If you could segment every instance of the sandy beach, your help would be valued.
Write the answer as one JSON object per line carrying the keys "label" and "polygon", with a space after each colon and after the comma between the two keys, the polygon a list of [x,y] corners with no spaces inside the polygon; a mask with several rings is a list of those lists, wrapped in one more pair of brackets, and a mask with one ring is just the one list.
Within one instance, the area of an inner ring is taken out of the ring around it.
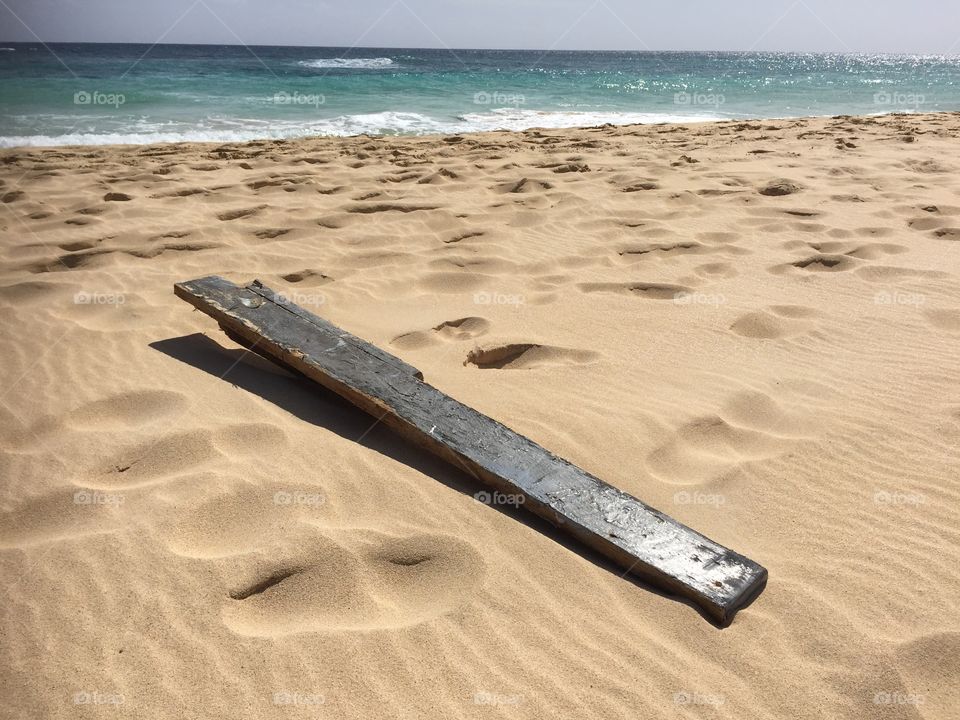
{"label": "sandy beach", "polygon": [[[327,138],[241,143],[0,150],[0,461],[1,672],[4,718],[836,718],[955,718],[960,701],[960,113],[492,132],[459,136]],[[173,283],[213,274],[241,283],[258,278],[288,298],[421,369],[427,382],[769,569],[768,587],[728,628],[717,628],[690,606],[644,587],[518,508],[479,502],[477,481],[405,443],[356,409],[242,349],[172,293]]]}

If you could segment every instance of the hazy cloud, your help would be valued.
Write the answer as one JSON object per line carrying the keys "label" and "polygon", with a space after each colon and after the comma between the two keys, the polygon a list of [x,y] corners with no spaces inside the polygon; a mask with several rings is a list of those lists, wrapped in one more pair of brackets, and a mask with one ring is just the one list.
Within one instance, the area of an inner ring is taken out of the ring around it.
{"label": "hazy cloud", "polygon": [[278,0],[0,0],[0,40],[12,41],[81,42],[193,43],[273,45],[477,48],[776,50],[943,53],[960,52],[960,4],[952,0],[767,0],[678,0],[655,2],[635,0]]}

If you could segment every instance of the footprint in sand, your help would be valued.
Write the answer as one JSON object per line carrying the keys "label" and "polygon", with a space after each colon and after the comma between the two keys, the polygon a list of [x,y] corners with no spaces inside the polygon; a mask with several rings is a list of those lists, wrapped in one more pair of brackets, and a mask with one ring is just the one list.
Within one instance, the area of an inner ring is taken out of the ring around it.
{"label": "footprint in sand", "polygon": [[202,195],[206,196],[211,193],[210,189],[194,187],[192,188],[186,188],[154,194],[149,197],[152,199],[181,198],[197,195]]}
{"label": "footprint in sand", "polygon": [[432,205],[401,203],[382,203],[359,204],[350,206],[346,208],[346,213],[359,214],[400,213],[404,214],[423,211],[427,211],[440,209],[440,206]]}
{"label": "footprint in sand", "polygon": [[527,369],[588,364],[601,358],[600,354],[592,351],[558,347],[529,343],[511,343],[500,345],[494,345],[473,349],[467,355],[464,364],[483,369]]}
{"label": "footprint in sand", "polygon": [[433,260],[428,263],[429,268],[443,271],[457,268],[474,272],[482,272],[495,275],[507,274],[517,266],[507,260],[448,254],[444,257]]}
{"label": "footprint in sand", "polygon": [[907,226],[911,229],[918,231],[925,231],[939,228],[948,223],[948,221],[936,215],[925,215],[927,216],[918,217],[907,221]]}
{"label": "footprint in sand", "polygon": [[548,182],[524,177],[518,180],[513,180],[498,184],[490,188],[494,192],[502,194],[525,194],[542,192],[553,188],[552,184]]}
{"label": "footprint in sand", "polygon": [[462,241],[485,236],[487,232],[483,230],[464,230],[466,231],[455,232],[450,238],[442,241],[447,244],[452,244],[462,242]]}
{"label": "footprint in sand", "polygon": [[207,429],[177,432],[139,442],[121,450],[108,459],[99,461],[87,470],[80,482],[86,487],[98,489],[128,489],[152,485],[199,468],[224,455],[264,455],[286,444],[286,434],[272,425],[251,423],[228,426],[215,432]]}
{"label": "footprint in sand", "polygon": [[250,555],[242,568],[237,571],[221,614],[227,628],[243,636],[277,637],[299,633],[349,631],[366,632],[417,625],[453,612],[470,602],[483,580],[486,568],[482,556],[473,546],[455,537],[427,534],[393,537],[378,533],[364,532],[347,544],[318,533],[278,550]]}
{"label": "footprint in sand", "polygon": [[20,503],[7,512],[0,514],[0,549],[21,548],[94,534],[111,532],[122,524],[123,517],[123,506],[126,500],[122,494],[97,492],[82,488],[72,488],[57,491]]}
{"label": "footprint in sand", "polygon": [[580,283],[575,286],[583,293],[600,293],[630,295],[647,299],[660,300],[674,300],[680,295],[691,292],[691,288],[681,285],[638,282],[616,283],[608,283],[596,282],[594,283]]}
{"label": "footprint in sand", "polygon": [[785,264],[776,265],[768,269],[770,273],[778,275],[797,270],[812,273],[832,273],[853,270],[859,265],[855,259],[845,255],[827,254],[818,254]]}
{"label": "footprint in sand", "polygon": [[716,250],[699,242],[681,242],[670,244],[648,244],[624,246],[618,252],[619,257],[626,261],[630,261],[650,257],[671,257],[679,255],[711,253]]}
{"label": "footprint in sand", "polygon": [[[960,632],[940,632],[922,636],[912,641],[901,643],[894,652],[894,661],[898,672],[905,684],[902,696],[892,696],[897,705],[922,708],[922,716],[928,720],[953,720],[960,705]],[[893,691],[883,689],[887,694],[892,695]]]}
{"label": "footprint in sand", "polygon": [[217,218],[222,221],[228,221],[255,216],[262,210],[268,206],[266,205],[260,205],[255,207],[243,208],[226,211],[217,214]]}
{"label": "footprint in sand", "polygon": [[716,262],[712,263],[706,263],[693,267],[694,274],[701,278],[708,279],[724,279],[736,277],[739,273],[733,264],[724,262]]}
{"label": "footprint in sand", "polygon": [[496,286],[497,281],[494,276],[480,272],[432,270],[423,276],[415,282],[418,289],[428,292],[459,293],[480,290],[484,287]]}
{"label": "footprint in sand", "polygon": [[890,254],[899,254],[909,251],[908,247],[890,243],[872,243],[862,244],[834,241],[807,243],[809,247],[819,252],[834,255],[842,255],[863,260],[876,260]]}
{"label": "footprint in sand", "polygon": [[745,337],[757,339],[778,339],[808,332],[814,327],[813,319],[819,315],[818,311],[802,306],[783,305],[781,306],[772,306],[763,310],[752,312],[742,316],[732,323],[730,330],[736,334]]}
{"label": "footprint in sand", "polygon": [[39,274],[51,272],[62,272],[82,268],[90,265],[95,266],[100,263],[96,261],[97,257],[102,260],[114,251],[104,249],[95,249],[82,252],[78,252],[61,255],[52,259],[34,262],[22,267],[32,274]]}
{"label": "footprint in sand", "polygon": [[443,168],[433,173],[428,174],[421,177],[417,180],[417,184],[444,185],[456,180],[460,179],[460,175],[453,171],[447,168]]}
{"label": "footprint in sand", "polygon": [[210,559],[230,557],[275,545],[278,538],[290,535],[303,523],[322,524],[327,516],[328,500],[321,486],[313,485],[294,486],[288,483],[279,483],[262,486],[223,476],[214,470],[188,476],[167,492],[176,501],[170,512],[160,517],[157,523],[158,532],[172,552],[183,557],[198,559]]}
{"label": "footprint in sand", "polygon": [[312,285],[328,283],[334,279],[321,272],[309,269],[299,271],[285,274],[279,277],[286,282],[295,284],[310,280]]}
{"label": "footprint in sand", "polygon": [[[8,285],[0,286],[0,300],[11,304],[22,305],[39,303],[48,301],[51,296],[64,289],[63,285],[41,281],[26,281]],[[66,289],[71,293],[75,291],[76,285]]]}
{"label": "footprint in sand", "polygon": [[164,390],[145,390],[114,395],[105,399],[88,403],[80,406],[68,413],[66,421],[69,426],[81,430],[128,429],[132,426],[141,426],[161,421],[172,415],[184,412],[188,406],[186,395],[180,392]]}
{"label": "footprint in sand", "polygon": [[864,237],[873,237],[878,238],[883,237],[887,237],[894,234],[894,229],[884,226],[882,227],[863,227],[854,229],[852,233],[857,236]]}
{"label": "footprint in sand", "polygon": [[932,309],[924,312],[924,314],[930,324],[937,329],[944,330],[951,332],[960,332],[960,310],[950,309]]}
{"label": "footprint in sand", "polygon": [[287,235],[294,230],[291,228],[264,228],[253,232],[253,234],[257,239],[264,240],[273,240]]}
{"label": "footprint in sand", "polygon": [[939,228],[933,231],[933,236],[939,239],[954,241],[960,240],[960,228],[954,227],[946,227],[944,228]]}
{"label": "footprint in sand", "polygon": [[206,429],[197,431],[172,433],[157,439],[148,439],[125,448],[87,469],[78,482],[86,487],[105,490],[118,489],[128,489],[150,485],[205,464],[220,455],[212,440],[212,433]]}
{"label": "footprint in sand", "polygon": [[645,463],[652,474],[667,483],[677,485],[701,485],[720,478],[746,463],[772,458],[788,451],[808,428],[805,422],[788,412],[769,395],[759,392],[746,391],[734,395],[717,414],[697,418],[681,426],[668,441],[650,453]]}
{"label": "footprint in sand", "polygon": [[316,220],[316,224],[321,227],[328,229],[342,229],[355,222],[356,217],[346,213],[334,213],[322,217]]}
{"label": "footprint in sand", "polygon": [[406,349],[415,349],[428,346],[438,341],[445,341],[454,342],[471,340],[488,333],[490,322],[481,317],[465,317],[442,322],[428,330],[408,332],[395,337],[389,342],[393,346]]}
{"label": "footprint in sand", "polygon": [[829,227],[823,224],[808,222],[794,222],[788,223],[787,227],[797,232],[814,233],[821,234],[827,231]]}
{"label": "footprint in sand", "polygon": [[[144,390],[114,395],[105,399],[80,405],[64,415],[42,417],[29,426],[18,429],[19,422],[15,416],[3,417],[9,414],[0,407],[0,427],[7,431],[0,434],[0,439],[5,439],[13,445],[30,440],[37,440],[55,432],[67,439],[69,430],[100,433],[113,430],[126,431],[165,421],[172,415],[182,413],[189,406],[183,393],[163,390]],[[77,436],[84,442],[82,434]]]}

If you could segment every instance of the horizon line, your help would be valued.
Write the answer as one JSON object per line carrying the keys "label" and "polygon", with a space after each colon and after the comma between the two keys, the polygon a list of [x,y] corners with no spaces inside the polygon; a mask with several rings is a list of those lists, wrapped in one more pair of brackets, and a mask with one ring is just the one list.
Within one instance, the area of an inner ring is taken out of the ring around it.
{"label": "horizon line", "polygon": [[762,53],[853,56],[862,55],[952,57],[960,56],[960,52],[876,51],[864,50],[848,51],[748,49],[668,49],[562,49],[479,47],[470,48],[360,45],[313,45],[200,42],[181,43],[167,42],[156,43],[135,41],[37,40],[0,40],[0,46],[11,45],[35,45],[39,47],[68,44],[77,45],[140,45],[154,47],[172,47],[176,46],[197,47],[278,48],[361,50],[476,52],[527,52],[548,54],[553,53],[631,53],[642,54],[675,53],[758,54]]}

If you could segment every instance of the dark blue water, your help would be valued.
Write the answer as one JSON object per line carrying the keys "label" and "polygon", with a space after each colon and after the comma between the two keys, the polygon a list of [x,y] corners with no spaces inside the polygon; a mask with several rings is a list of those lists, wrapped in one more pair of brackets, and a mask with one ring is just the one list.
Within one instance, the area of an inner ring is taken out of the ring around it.
{"label": "dark blue water", "polygon": [[904,56],[750,53],[513,51],[376,49],[102,44],[10,44],[0,52],[0,142],[1,146],[211,140],[224,141],[316,135],[443,133],[482,130],[743,118],[960,110],[960,58],[953,56]]}

